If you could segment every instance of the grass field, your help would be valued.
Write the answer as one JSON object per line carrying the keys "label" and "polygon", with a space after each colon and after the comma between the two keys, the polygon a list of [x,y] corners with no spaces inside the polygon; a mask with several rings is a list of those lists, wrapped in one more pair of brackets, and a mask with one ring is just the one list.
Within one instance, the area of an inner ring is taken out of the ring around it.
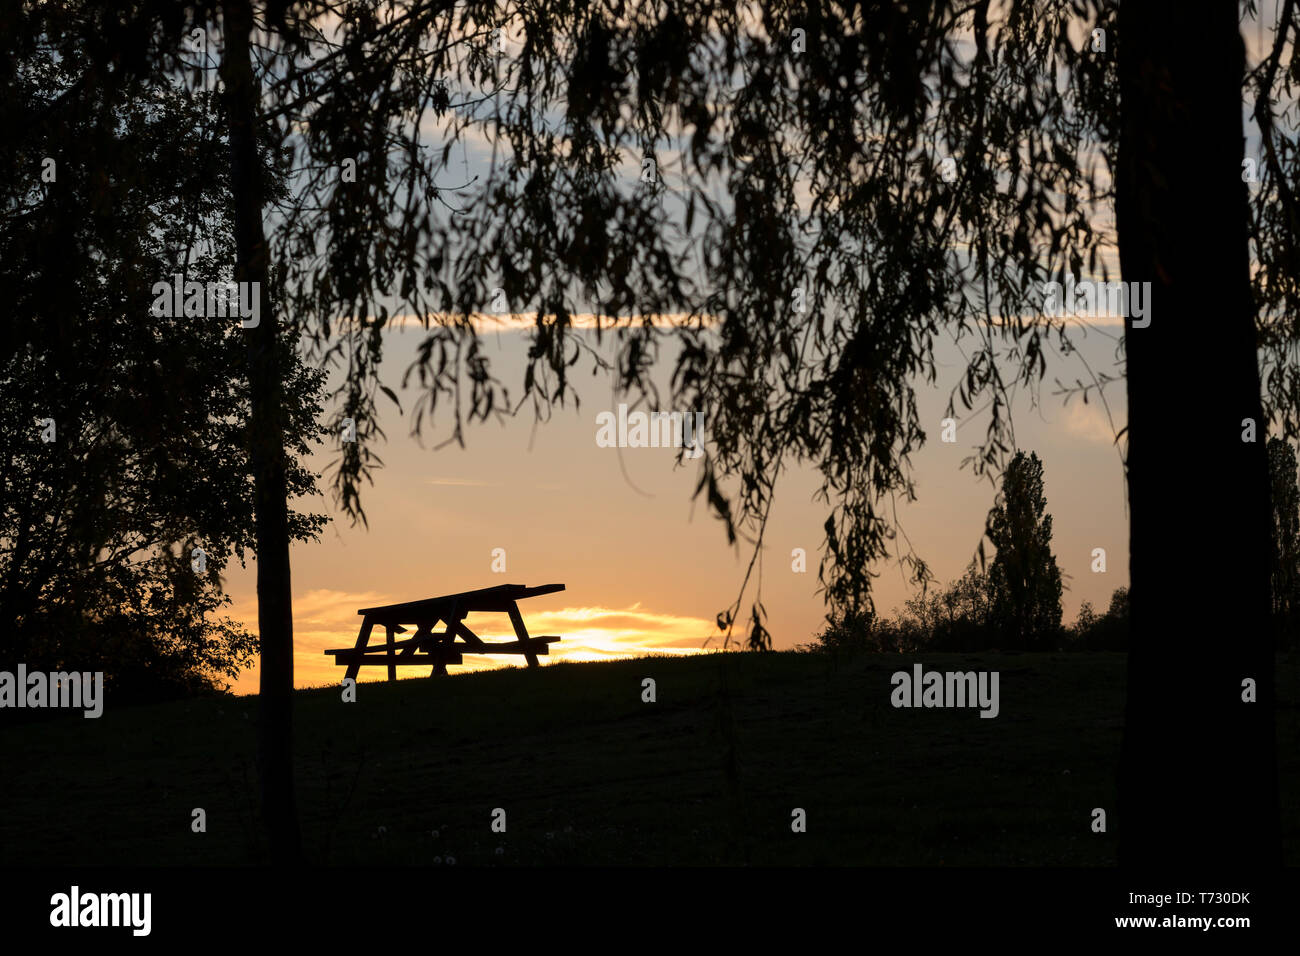
{"label": "grass field", "polygon": [[[298,794],[308,859],[321,864],[657,864],[1112,865],[1122,820],[1114,813],[1124,685],[1124,657],[1120,654],[859,656],[725,654],[727,695],[722,695],[723,655],[578,663],[360,686],[357,703],[343,704],[337,687],[299,692],[295,709]],[[225,698],[112,710],[96,721],[67,716],[30,725],[0,724],[4,769],[0,792],[0,864],[238,864],[266,859],[256,820],[255,698]],[[931,670],[1000,670],[1001,714],[981,720],[977,710],[895,709],[889,705],[890,675],[918,660]],[[1293,656],[1279,658],[1279,755],[1287,861],[1300,860],[1297,664]],[[1095,806],[1108,809],[1109,832],[1095,835],[1089,827]],[[191,810],[206,810],[207,833],[191,832]],[[642,703],[642,679],[657,681],[657,703]],[[806,810],[807,833],[791,832],[792,809]],[[491,832],[493,809],[506,810],[506,833]]]}

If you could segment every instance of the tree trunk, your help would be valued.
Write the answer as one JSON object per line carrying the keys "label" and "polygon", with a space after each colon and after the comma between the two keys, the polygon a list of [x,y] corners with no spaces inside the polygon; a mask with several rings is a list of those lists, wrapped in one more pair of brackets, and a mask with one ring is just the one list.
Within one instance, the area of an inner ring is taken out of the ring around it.
{"label": "tree trunk", "polygon": [[293,784],[292,742],[293,638],[286,474],[283,433],[283,388],[276,314],[271,307],[268,284],[268,252],[262,220],[262,186],[254,123],[258,107],[250,49],[252,15],[248,0],[233,0],[224,4],[224,80],[230,129],[231,179],[235,215],[236,281],[258,282],[260,289],[260,323],[245,331],[251,408],[248,433],[254,481],[260,671],[259,759],[263,817],[273,864],[292,864],[301,860],[301,847]]}
{"label": "tree trunk", "polygon": [[[1241,90],[1245,64],[1236,3],[1229,0],[1145,0],[1120,4],[1118,31],[1121,114],[1117,191],[1117,224],[1123,280],[1151,283],[1150,327],[1126,326],[1132,630],[1118,820],[1121,862],[1127,865],[1199,866],[1221,871],[1280,864],[1275,737],[1274,656],[1269,625],[1270,510],[1255,326],[1249,288],[1247,191],[1242,179],[1243,135]],[[1243,703],[1243,680],[1257,683],[1257,703]],[[1243,419],[1255,421],[1255,442],[1243,442]]]}

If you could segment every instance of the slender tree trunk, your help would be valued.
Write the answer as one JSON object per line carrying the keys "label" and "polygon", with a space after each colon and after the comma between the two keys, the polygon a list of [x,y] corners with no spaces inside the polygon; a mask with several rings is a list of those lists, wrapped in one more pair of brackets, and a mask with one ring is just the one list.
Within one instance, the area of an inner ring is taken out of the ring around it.
{"label": "slender tree trunk", "polygon": [[[1247,191],[1242,179],[1244,53],[1234,0],[1143,0],[1121,3],[1118,30],[1121,124],[1117,187],[1117,222],[1123,280],[1152,283],[1150,326],[1126,325],[1132,631],[1118,821],[1123,864],[1207,867],[1220,872],[1280,863],[1275,740],[1274,655],[1269,624],[1270,511],[1255,328],[1249,290]],[[1246,678],[1257,683],[1257,703],[1242,702]],[[1243,419],[1255,421],[1255,442],[1243,442]]]}
{"label": "slender tree trunk", "polygon": [[283,388],[276,314],[270,304],[268,281],[268,250],[263,227],[261,169],[255,136],[255,118],[258,106],[250,49],[252,15],[248,0],[232,0],[224,4],[224,79],[230,128],[231,182],[235,210],[236,280],[260,283],[260,324],[246,331],[251,413],[248,430],[254,482],[260,670],[259,758],[263,814],[273,864],[292,864],[302,858],[293,782],[292,743],[293,637],[286,478],[283,432]]}

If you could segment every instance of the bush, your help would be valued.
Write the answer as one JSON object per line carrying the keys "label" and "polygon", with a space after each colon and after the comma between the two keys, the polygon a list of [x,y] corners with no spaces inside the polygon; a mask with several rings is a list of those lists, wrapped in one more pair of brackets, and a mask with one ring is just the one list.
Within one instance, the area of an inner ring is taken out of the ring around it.
{"label": "bush", "polygon": [[[882,653],[911,653],[933,651],[966,653],[996,649],[1012,649],[993,614],[988,578],[971,566],[963,577],[945,589],[937,589],[906,600],[903,610],[890,619],[869,613],[857,614],[832,612],[812,642],[799,648],[808,651],[840,651],[853,650]],[[1129,589],[1120,587],[1113,593],[1108,610],[1100,616],[1088,601],[1083,603],[1074,626],[1042,632],[1035,637],[1034,649],[1127,651],[1129,627]]]}
{"label": "bush", "polygon": [[811,651],[862,651],[890,653],[912,652],[923,648],[925,636],[913,621],[892,620],[869,613],[854,614],[846,612],[832,612],[827,618],[825,626],[804,649]]}
{"label": "bush", "polygon": [[1109,608],[1105,614],[1098,616],[1089,603],[1085,602],[1075,624],[1070,630],[1071,647],[1084,650],[1127,651],[1129,630],[1129,590],[1122,587],[1113,592]]}

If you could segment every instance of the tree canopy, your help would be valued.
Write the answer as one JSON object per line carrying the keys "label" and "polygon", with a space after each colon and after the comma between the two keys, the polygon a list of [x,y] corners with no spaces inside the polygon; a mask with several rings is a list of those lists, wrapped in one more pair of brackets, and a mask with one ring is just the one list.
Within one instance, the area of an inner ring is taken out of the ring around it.
{"label": "tree canopy", "polygon": [[1036,453],[1017,452],[1004,472],[1000,499],[989,515],[988,536],[997,551],[989,569],[989,586],[992,606],[991,616],[1002,633],[1006,647],[1018,649],[1052,649],[1061,627],[1062,577],[1051,549],[1052,516],[1046,512],[1042,463]]}
{"label": "tree canopy", "polygon": [[[50,33],[12,59],[4,122],[27,133],[6,141],[0,243],[0,293],[10,305],[0,358],[0,397],[6,433],[0,467],[0,619],[5,631],[4,660],[104,670],[113,693],[156,693],[218,686],[247,666],[258,643],[242,626],[218,615],[229,600],[221,589],[221,575],[232,558],[242,560],[252,546],[253,511],[244,422],[247,406],[238,321],[149,314],[150,290],[158,280],[217,281],[230,279],[230,221],[223,205],[229,179],[221,150],[220,120],[212,101],[154,77],[114,87],[88,83],[78,71],[92,37],[64,8],[63,34]],[[286,356],[291,495],[316,495],[315,476],[297,461],[319,438],[321,375]],[[298,540],[314,537],[326,519],[320,514],[294,513],[290,533]]]}
{"label": "tree canopy", "polygon": [[[450,401],[455,438],[463,420],[578,398],[570,371],[577,362],[600,364],[574,332],[579,319],[617,330],[617,377],[629,391],[657,401],[650,373],[669,338],[676,342],[673,404],[709,411],[711,445],[700,466],[700,488],[732,534],[760,535],[781,472],[793,461],[818,468],[828,509],[822,577],[832,604],[869,603],[874,570],[894,548],[922,583],[930,570],[896,533],[892,501],[914,496],[909,458],[926,436],[913,389],[936,379],[935,344],[955,340],[967,359],[948,406],[970,413],[962,434],[980,433],[968,462],[978,471],[1000,468],[1015,447],[1009,406],[1019,390],[1037,397],[1052,354],[1075,360],[1081,325],[1044,308],[1046,283],[1069,276],[1113,279],[1116,241],[1111,215],[1119,138],[1116,4],[1023,0],[1010,3],[676,5],[467,3],[297,4],[269,11],[259,34],[265,128],[279,140],[267,153],[294,175],[295,203],[268,216],[277,260],[285,266],[284,312],[349,367],[343,413],[357,421],[362,442],[343,447],[335,486],[347,508],[362,515],[358,491],[372,464],[380,328],[399,311],[429,326],[413,374],[427,390],[414,421]],[[1275,108],[1291,96],[1286,38],[1296,23],[1290,4],[1267,56],[1240,78],[1263,137],[1250,196],[1252,246],[1261,268],[1251,277],[1270,422],[1296,433],[1296,299],[1288,196],[1298,160]],[[520,395],[502,386],[477,338],[482,316],[503,299],[508,312],[533,323],[530,365]],[[1086,368],[1054,390],[1101,397],[1114,376]],[[470,146],[486,158],[486,170],[467,180],[457,159]]]}

